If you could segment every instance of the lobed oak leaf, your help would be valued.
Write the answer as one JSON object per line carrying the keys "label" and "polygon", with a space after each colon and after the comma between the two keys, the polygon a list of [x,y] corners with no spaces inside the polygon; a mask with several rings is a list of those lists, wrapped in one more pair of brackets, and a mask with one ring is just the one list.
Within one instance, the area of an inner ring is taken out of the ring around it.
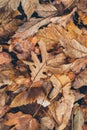
{"label": "lobed oak leaf", "polygon": [[32,77],[31,78],[33,82],[40,81],[38,80],[43,79],[47,77],[47,75],[43,73],[46,73],[47,69],[46,69],[47,55],[45,44],[43,41],[40,41],[39,44],[41,52],[42,60],[42,61],[41,63],[37,56],[34,52],[31,52],[33,62],[30,62],[24,61],[25,64],[29,65],[31,71],[31,75]]}

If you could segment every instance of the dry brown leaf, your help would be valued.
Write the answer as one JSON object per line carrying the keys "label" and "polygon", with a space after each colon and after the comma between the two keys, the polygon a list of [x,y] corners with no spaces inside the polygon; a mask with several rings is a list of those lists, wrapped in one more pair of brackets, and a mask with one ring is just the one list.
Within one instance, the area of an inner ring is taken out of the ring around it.
{"label": "dry brown leaf", "polygon": [[13,92],[14,93],[18,93],[24,90],[29,87],[30,81],[30,77],[27,77],[29,78],[22,76],[24,75],[21,75],[17,77],[13,77],[16,79],[12,79],[12,83],[8,86],[8,90]]}
{"label": "dry brown leaf", "polygon": [[37,10],[38,15],[43,17],[47,17],[56,13],[57,13],[57,9],[52,5],[54,4],[49,3],[47,4],[39,4]]}
{"label": "dry brown leaf", "polygon": [[25,59],[29,58],[30,56],[30,52],[34,50],[34,45],[31,43],[30,42],[27,38],[27,40],[23,40],[19,38],[14,38],[10,40],[9,43],[11,44],[9,48],[9,51],[12,52],[12,51],[17,54],[17,57],[22,60]]}
{"label": "dry brown leaf", "polygon": [[50,104],[49,100],[47,100],[45,95],[41,87],[35,87],[37,88],[32,87],[34,88],[29,89],[29,91],[24,91],[16,96],[11,103],[10,107],[13,108],[11,107],[16,107],[24,105],[31,104],[35,102],[37,102],[37,104],[40,104],[45,107],[49,105],[50,105]]}
{"label": "dry brown leaf", "polygon": [[[0,19],[2,24],[1,24],[1,26],[0,26],[0,40],[2,40],[3,38],[6,39],[9,38],[9,36],[12,36],[16,30],[17,30],[19,25],[23,24],[24,21],[21,20],[20,19],[14,19],[14,18],[12,18],[12,14],[11,11],[10,12],[8,11],[3,12],[3,17],[0,16]],[[2,12],[0,12],[0,15],[1,15]],[[9,14],[7,16],[5,14]],[[6,12],[9,12],[9,13]],[[3,18],[3,17],[5,17]],[[4,19],[5,18],[5,19]]]}
{"label": "dry brown leaf", "polygon": [[30,0],[28,0],[24,1],[26,0],[21,0],[21,3],[25,13],[26,14],[28,19],[30,18],[33,13],[37,8],[39,3],[38,0],[32,0],[34,1]]}
{"label": "dry brown leaf", "polygon": [[54,119],[53,121],[50,117],[46,116],[42,118],[41,119],[41,130],[48,130],[48,129],[52,130],[54,128],[55,124]]}
{"label": "dry brown leaf", "polygon": [[83,13],[87,8],[87,1],[85,0],[80,0],[77,6],[79,10],[81,10]]}
{"label": "dry brown leaf", "polygon": [[[84,25],[87,25],[87,14],[85,13],[80,12],[82,11],[78,11],[79,18],[79,22],[82,22]],[[81,23],[79,23],[79,24],[80,24]]]}
{"label": "dry brown leaf", "polygon": [[67,40],[69,39],[64,39],[62,43],[61,41],[62,46],[64,46],[65,50],[64,48],[64,53],[68,56],[72,58],[79,58],[87,56],[87,48],[79,43],[79,42],[74,39],[71,41]]}
{"label": "dry brown leaf", "polygon": [[6,105],[4,106],[0,109],[0,118],[1,118],[11,109]]}
{"label": "dry brown leaf", "polygon": [[23,9],[28,18],[30,18],[30,17],[36,9],[38,4],[38,0],[32,0],[34,1],[30,0],[25,0],[27,1],[23,0],[15,0],[17,1],[13,0],[5,0],[4,2],[1,0],[0,1],[0,8],[4,7],[5,6],[6,6],[10,9],[14,10],[18,10],[17,9],[20,4],[20,2],[21,2]]}
{"label": "dry brown leaf", "polygon": [[[78,74],[78,73],[82,71],[80,70],[84,70],[86,68],[87,64],[87,58],[79,58],[81,59],[77,59],[73,62],[68,64],[61,64],[61,66],[59,65],[60,66],[51,67],[53,66],[48,66],[48,68],[47,69],[53,73],[56,74],[60,73],[58,74],[64,74],[65,72],[65,74],[71,71],[72,71],[76,74]],[[73,77],[72,78],[73,80]],[[75,78],[75,77],[74,76],[74,78]]]}
{"label": "dry brown leaf", "polygon": [[[70,6],[73,4],[74,4],[75,0],[54,0],[58,3],[57,4],[61,3],[65,5],[64,6],[68,8]],[[77,2],[78,0],[75,1]]]}
{"label": "dry brown leaf", "polygon": [[77,91],[77,93],[74,89],[73,91],[75,98],[75,102],[76,102],[81,99],[85,97],[85,95]]}
{"label": "dry brown leaf", "polygon": [[31,52],[33,62],[30,62],[24,61],[25,64],[29,65],[31,71],[31,75],[32,77],[31,78],[33,82],[39,81],[41,78],[43,79],[47,77],[47,75],[43,73],[47,71],[46,66],[47,58],[47,54],[45,44],[43,41],[40,41],[39,44],[41,52],[42,60],[42,61],[41,63],[37,56],[34,52]]}
{"label": "dry brown leaf", "polygon": [[60,102],[57,102],[53,103],[53,107],[51,103],[51,106],[49,106],[49,109],[57,123],[58,123],[58,125],[56,129],[59,130],[64,130],[64,129],[67,125],[69,121],[71,114],[73,106],[75,99],[75,98],[71,90],[70,91],[71,85],[71,83],[69,83],[65,85],[63,89],[63,97],[58,101]]}
{"label": "dry brown leaf", "polygon": [[51,19],[52,23],[56,23],[60,25],[61,26],[66,27],[66,25],[70,20],[70,19],[73,15],[77,9],[75,7],[71,12],[70,14],[62,16],[56,17],[54,17]]}
{"label": "dry brown leaf", "polygon": [[73,86],[76,90],[77,89],[83,86],[87,86],[87,69],[86,69],[79,74],[78,75],[75,79],[74,84],[73,82]]}
{"label": "dry brown leaf", "polygon": [[46,43],[47,49],[48,50],[52,49],[53,46],[57,44],[60,44],[60,39],[64,39],[62,40],[66,39],[67,40],[66,42],[74,39],[81,44],[81,45],[86,47],[87,41],[87,35],[84,35],[82,30],[77,27],[71,20],[68,24],[67,22],[67,26],[64,28],[58,25],[54,24],[49,24],[48,27],[43,29],[39,30],[36,36],[37,36],[38,41],[41,39]]}
{"label": "dry brown leaf", "polygon": [[87,126],[86,123],[83,127],[83,130],[87,130]]}
{"label": "dry brown leaf", "polygon": [[6,7],[6,3],[7,4],[9,0],[3,0],[5,1],[1,0],[0,1],[0,8],[4,7],[5,5]]}
{"label": "dry brown leaf", "polygon": [[[25,39],[29,37],[30,36],[32,36],[37,33],[39,28],[42,26],[46,25],[50,23],[51,16],[50,16],[46,18],[41,18],[37,20],[34,18],[29,20],[31,21],[28,22],[24,24],[26,25],[21,26],[21,29],[19,28],[15,35],[12,37],[15,38],[15,37],[18,38]],[[22,34],[22,38],[21,36]]]}
{"label": "dry brown leaf", "polygon": [[74,125],[73,123],[74,127],[73,130],[83,130],[83,128],[82,128],[84,124],[84,116],[82,111],[80,110],[78,110],[75,115],[74,120]]}
{"label": "dry brown leaf", "polygon": [[12,126],[14,127],[11,129],[23,130],[21,129],[26,130],[32,130],[30,129],[34,130],[38,130],[39,128],[39,124],[36,119],[34,119],[31,115],[27,114],[23,114],[24,113],[20,112],[14,114],[12,113],[7,114],[7,119],[9,120],[5,120],[4,123],[6,125],[11,127]]}
{"label": "dry brown leaf", "polygon": [[49,60],[47,62],[47,66],[55,67],[61,65],[65,63],[66,57],[64,53],[60,53],[57,55],[53,55],[49,56]]}
{"label": "dry brown leaf", "polygon": [[49,96],[51,99],[52,101],[60,92],[61,94],[62,89],[66,84],[71,82],[69,77],[66,75],[55,75],[57,74],[51,76],[50,80],[52,83],[54,87],[52,91]]}
{"label": "dry brown leaf", "polygon": [[9,54],[5,52],[0,52],[0,64],[9,63],[11,62],[11,58]]}
{"label": "dry brown leaf", "polygon": [[2,92],[0,92],[0,110],[4,107],[8,98],[8,97],[4,91]]}

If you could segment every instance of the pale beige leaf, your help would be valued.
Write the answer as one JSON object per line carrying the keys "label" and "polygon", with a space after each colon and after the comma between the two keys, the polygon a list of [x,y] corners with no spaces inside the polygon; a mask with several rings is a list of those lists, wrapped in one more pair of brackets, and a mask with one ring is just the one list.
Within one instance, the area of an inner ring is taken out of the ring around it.
{"label": "pale beige leaf", "polygon": [[[87,56],[87,48],[79,43],[79,42],[74,39],[72,41],[64,40],[62,43],[62,44],[65,48],[64,51],[66,55],[72,58],[79,58]],[[64,41],[65,41],[65,42],[64,43]]]}
{"label": "pale beige leaf", "polygon": [[39,16],[46,17],[54,14],[57,13],[57,9],[53,6],[54,5],[50,3],[48,4],[41,4],[43,5],[40,4],[38,5],[37,12]]}
{"label": "pale beige leaf", "polygon": [[[61,41],[60,43],[61,39],[63,43],[62,44],[66,43],[65,44],[65,45],[67,44],[71,44],[70,42],[74,39],[80,44],[83,46],[83,45],[86,46],[87,40],[87,36],[83,34],[83,31],[76,26],[73,22],[71,19],[66,25],[66,26],[65,28],[56,24],[52,24],[54,23],[48,25],[47,28],[41,29],[39,30],[36,36],[37,36],[38,41],[41,39],[45,42],[47,46],[47,50],[53,49],[51,48],[57,44],[60,45]],[[80,49],[82,48],[77,48]],[[77,43],[76,44],[77,46]],[[84,54],[85,56],[85,53]]]}
{"label": "pale beige leaf", "polygon": [[49,107],[50,112],[56,121],[58,125],[56,126],[56,130],[64,130],[68,124],[68,122],[69,122],[72,110],[75,100],[75,97],[73,93],[70,89],[71,87],[71,83],[67,83],[62,89],[63,93],[62,91],[63,96],[62,97],[59,101],[55,101],[52,105],[52,102],[51,105]]}
{"label": "pale beige leaf", "polygon": [[[39,19],[39,20],[33,19],[33,21],[32,21],[32,18],[31,21],[28,22],[25,24],[25,26],[23,25],[23,27],[21,26],[21,29],[19,28],[15,35],[13,36],[15,38],[16,37],[16,38],[22,38],[22,39],[25,39],[28,38],[29,36],[31,36],[35,34],[38,32],[38,30],[42,26],[50,23],[50,19],[51,19],[51,17],[45,18],[44,19]],[[21,37],[22,34],[22,37]],[[35,22],[35,21],[37,21]],[[31,24],[31,23],[33,23]],[[33,25],[32,25],[33,24]]]}
{"label": "pale beige leaf", "polygon": [[54,74],[56,75],[52,75],[50,79],[50,80],[52,83],[54,87],[52,91],[49,96],[50,96],[51,100],[55,98],[62,90],[63,87],[67,84],[71,82],[69,77],[65,75],[58,75]]}
{"label": "pale beige leaf", "polygon": [[46,78],[47,76],[47,75],[43,73],[47,71],[46,66],[46,61],[47,55],[46,57],[47,54],[45,44],[43,41],[40,41],[39,44],[41,51],[42,58],[42,62],[41,63],[37,56],[34,52],[31,53],[33,62],[33,64],[29,62],[25,61],[23,62],[28,65],[29,65],[31,71],[31,75],[32,77],[31,78],[33,82],[39,81],[41,78]]}
{"label": "pale beige leaf", "polygon": [[6,3],[7,4],[9,0],[0,0],[0,8],[4,7],[5,5],[6,7]]}
{"label": "pale beige leaf", "polygon": [[84,70],[87,64],[87,58],[79,58],[81,59],[77,59],[73,62],[68,64],[63,64],[52,67],[51,65],[46,68],[53,73],[58,74],[58,73],[63,74],[68,72],[72,70],[75,74],[77,74],[82,70]]}
{"label": "pale beige leaf", "polygon": [[77,89],[83,86],[87,86],[87,69],[86,69],[83,71],[76,77],[74,82],[73,85],[74,88]]}
{"label": "pale beige leaf", "polygon": [[64,99],[63,97],[59,105],[57,106],[56,111],[57,120],[60,125],[59,126],[57,129],[58,130],[64,130],[64,129],[67,125],[69,121],[71,114],[73,106],[75,99],[75,98],[71,90],[70,91],[71,84],[70,83],[66,85],[63,89]]}
{"label": "pale beige leaf", "polygon": [[51,54],[51,59],[49,56],[49,62],[48,60],[47,65],[52,67],[56,67],[65,63],[65,61],[66,57],[64,53],[60,53],[60,54],[52,56]]}
{"label": "pale beige leaf", "polygon": [[78,110],[75,115],[74,120],[74,126],[73,130],[83,130],[84,118],[83,114],[81,110]]}
{"label": "pale beige leaf", "polygon": [[9,0],[8,5],[8,7],[14,10],[18,10],[17,9],[19,5],[21,0]]}
{"label": "pale beige leaf", "polygon": [[21,0],[22,5],[25,13],[26,14],[28,19],[30,18],[33,13],[36,9],[38,4],[38,0]]}
{"label": "pale beige leaf", "polygon": [[70,14],[62,16],[56,17],[51,18],[51,22],[54,23],[60,24],[58,25],[60,26],[66,27],[66,25],[70,20],[70,19],[74,14],[77,9],[75,7]]}

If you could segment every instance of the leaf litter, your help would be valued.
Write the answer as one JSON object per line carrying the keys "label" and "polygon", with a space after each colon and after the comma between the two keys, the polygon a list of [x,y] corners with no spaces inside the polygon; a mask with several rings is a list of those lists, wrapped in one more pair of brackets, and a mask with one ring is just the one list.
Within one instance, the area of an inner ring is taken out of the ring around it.
{"label": "leaf litter", "polygon": [[87,126],[87,80],[87,35],[87,0],[32,0],[15,0],[3,0],[5,1],[0,0],[0,130],[64,130],[86,130]]}

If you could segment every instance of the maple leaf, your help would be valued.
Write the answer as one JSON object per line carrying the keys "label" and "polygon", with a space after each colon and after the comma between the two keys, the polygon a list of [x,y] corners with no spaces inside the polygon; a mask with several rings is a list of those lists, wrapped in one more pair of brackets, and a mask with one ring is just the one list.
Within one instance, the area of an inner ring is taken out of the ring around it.
{"label": "maple leaf", "polygon": [[45,45],[46,44],[42,41],[40,41],[39,44],[41,52],[42,60],[42,61],[41,63],[37,56],[34,52],[31,52],[31,56],[32,56],[33,63],[31,62],[24,61],[25,64],[29,65],[31,71],[31,75],[32,77],[31,78],[33,82],[40,81],[38,80],[43,79],[47,77],[47,75],[43,73],[46,73],[47,71],[46,67],[47,57],[47,53]]}

